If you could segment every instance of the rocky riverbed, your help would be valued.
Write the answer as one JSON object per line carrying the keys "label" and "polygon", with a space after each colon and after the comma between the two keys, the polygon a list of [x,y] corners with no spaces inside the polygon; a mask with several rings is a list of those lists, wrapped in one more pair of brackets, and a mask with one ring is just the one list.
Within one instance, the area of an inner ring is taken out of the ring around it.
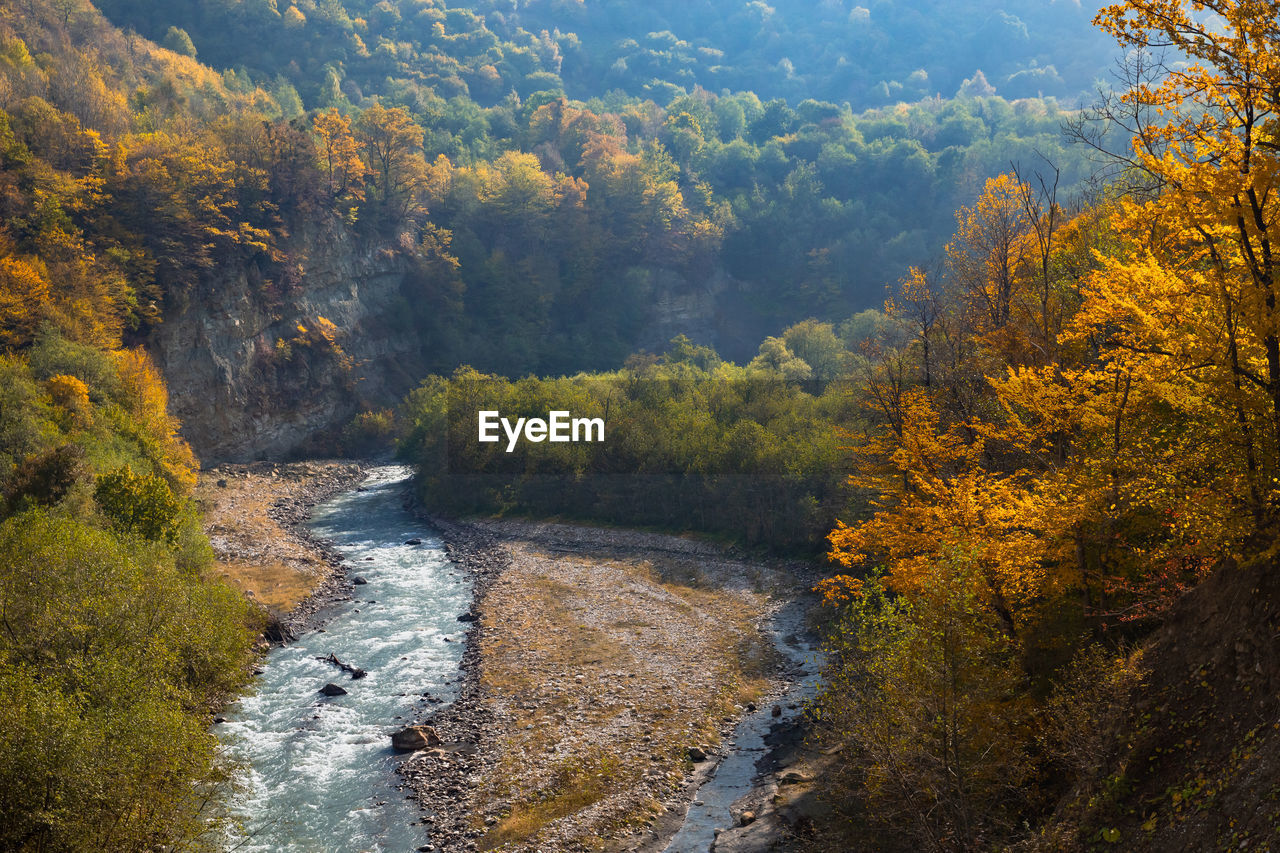
{"label": "rocky riverbed", "polygon": [[[778,607],[809,587],[805,567],[760,563],[703,542],[656,534],[565,525],[494,522],[460,525],[437,521],[454,562],[472,572],[476,591],[459,699],[430,718],[446,746],[417,753],[401,765],[401,775],[423,804],[434,850],[662,850],[664,840],[675,833],[697,788],[712,771],[738,718],[779,695],[793,673],[776,653],[764,628]],[[776,837],[786,835],[786,824],[776,823]]]}
{"label": "rocky riverbed", "polygon": [[[763,563],[704,542],[659,534],[564,525],[505,522],[456,523],[431,518],[444,539],[449,560],[469,575],[475,602],[452,636],[466,643],[451,697],[424,695],[420,718],[395,721],[432,724],[443,743],[400,760],[401,785],[421,806],[422,850],[661,851],[679,828],[699,786],[713,773],[739,718],[776,700],[797,674],[775,650],[765,627],[779,608],[812,586],[811,569],[803,565]],[[204,474],[199,489],[211,539],[227,577],[280,618],[280,638],[313,626],[316,610],[350,595],[352,584],[332,551],[310,534],[305,523],[316,504],[359,483],[366,469],[350,462],[221,466]],[[790,849],[813,801],[806,769],[779,766],[733,808],[733,824],[717,841],[716,850]],[[787,765],[803,759],[794,742]]]}
{"label": "rocky riverbed", "polygon": [[350,587],[337,554],[313,536],[305,524],[315,506],[337,494],[357,487],[366,474],[367,466],[354,461],[313,461],[287,464],[266,462],[221,465],[202,471],[195,495],[205,517],[205,530],[213,547],[220,573],[252,600],[264,607],[272,619],[268,632],[274,640],[283,639],[308,626],[318,610],[349,593]]}

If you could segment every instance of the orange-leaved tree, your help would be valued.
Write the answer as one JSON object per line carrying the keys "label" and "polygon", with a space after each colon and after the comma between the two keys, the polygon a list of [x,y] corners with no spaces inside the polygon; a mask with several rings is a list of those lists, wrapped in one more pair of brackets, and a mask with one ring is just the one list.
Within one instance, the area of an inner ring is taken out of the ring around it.
{"label": "orange-leaved tree", "polygon": [[[1153,189],[1149,195],[1127,200],[1114,224],[1128,239],[1127,251],[1092,280],[1083,314],[1117,356],[1133,364],[1138,379],[1149,383],[1180,376],[1186,387],[1169,404],[1185,410],[1189,404],[1211,414],[1198,419],[1203,432],[1197,454],[1210,468],[1195,480],[1208,491],[1224,490],[1230,496],[1216,527],[1232,531],[1244,520],[1263,541],[1274,533],[1280,517],[1276,476],[1280,475],[1280,319],[1277,242],[1280,237],[1280,147],[1275,140],[1280,99],[1280,3],[1245,0],[1189,4],[1170,0],[1134,0],[1102,8],[1095,21],[1131,51],[1134,86],[1102,106],[1101,117],[1122,121],[1133,133],[1132,150],[1120,153],[1124,165]],[[1164,65],[1158,51],[1170,47],[1190,61]]]}

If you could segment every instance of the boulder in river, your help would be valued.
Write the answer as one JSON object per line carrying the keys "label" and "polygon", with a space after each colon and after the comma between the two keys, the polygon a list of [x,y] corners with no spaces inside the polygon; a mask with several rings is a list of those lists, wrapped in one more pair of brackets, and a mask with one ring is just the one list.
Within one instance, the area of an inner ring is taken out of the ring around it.
{"label": "boulder in river", "polygon": [[392,735],[392,745],[396,750],[405,751],[415,751],[439,746],[443,743],[434,727],[426,725],[417,725],[404,728]]}
{"label": "boulder in river", "polygon": [[405,542],[405,545],[418,545],[422,544],[422,539],[414,537],[410,539]]}
{"label": "boulder in river", "polygon": [[458,622],[468,623],[477,621],[478,615],[472,611],[465,612],[457,617]]}
{"label": "boulder in river", "polygon": [[318,691],[327,696],[334,697],[344,695],[348,693],[344,688],[332,683],[327,683]]}
{"label": "boulder in river", "polygon": [[352,585],[365,585],[368,583],[367,579],[362,576],[357,575],[352,578]]}

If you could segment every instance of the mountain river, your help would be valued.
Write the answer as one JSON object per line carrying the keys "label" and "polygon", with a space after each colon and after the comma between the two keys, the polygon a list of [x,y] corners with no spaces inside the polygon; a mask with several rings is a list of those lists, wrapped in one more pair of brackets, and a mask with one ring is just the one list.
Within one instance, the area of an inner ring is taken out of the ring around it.
{"label": "mountain river", "polygon": [[[471,604],[470,580],[446,559],[440,538],[401,505],[410,468],[375,468],[360,490],[344,493],[315,508],[311,525],[315,536],[332,541],[352,572],[368,582],[354,587],[354,595],[324,615],[323,627],[269,652],[254,693],[240,700],[217,730],[229,753],[247,767],[243,788],[231,804],[243,830],[227,847],[257,853],[314,853],[368,851],[407,853],[429,842],[416,807],[398,788],[389,734],[400,726],[415,721],[424,706],[424,691],[451,701],[463,648],[463,624],[456,620]],[[367,676],[356,681],[335,666],[317,659],[330,655],[367,671]],[[348,694],[329,698],[318,692],[328,682],[343,687]],[[417,537],[421,545],[404,544]]]}
{"label": "mountain river", "polygon": [[[466,575],[447,560],[440,538],[402,505],[410,469],[393,465],[373,470],[361,488],[344,493],[315,508],[311,525],[315,536],[332,542],[351,572],[367,582],[354,587],[353,598],[331,606],[319,628],[269,652],[254,691],[231,708],[217,731],[227,753],[245,769],[230,808],[239,826],[226,847],[246,853],[354,853],[361,850],[409,853],[431,842],[415,805],[398,786],[389,734],[435,707],[426,703],[425,692],[446,702],[453,700],[466,627],[455,618],[471,607],[471,583]],[[681,830],[667,848],[670,853],[707,853],[717,828],[730,826],[729,804],[749,790],[773,720],[767,706],[744,718],[733,732],[730,752],[700,789]],[[798,638],[803,610],[794,603],[782,609],[771,627],[778,648],[805,671],[782,700],[785,719],[799,712],[791,706],[813,692],[818,669],[810,646]],[[368,672],[359,681],[321,659],[330,655]],[[319,691],[330,682],[348,693],[329,698]]]}

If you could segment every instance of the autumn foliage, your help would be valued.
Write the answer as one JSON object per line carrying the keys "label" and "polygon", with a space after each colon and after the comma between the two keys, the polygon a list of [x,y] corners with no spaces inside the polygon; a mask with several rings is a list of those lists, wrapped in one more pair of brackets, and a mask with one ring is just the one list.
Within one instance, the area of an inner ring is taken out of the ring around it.
{"label": "autumn foliage", "polygon": [[[834,732],[856,744],[869,764],[862,793],[879,803],[892,782],[889,808],[919,820],[907,835],[931,849],[970,849],[982,839],[1018,837],[1012,818],[1046,808],[1053,788],[1008,790],[1002,784],[1027,772],[1027,752],[1009,752],[1009,741],[1036,742],[1034,700],[1081,644],[1150,627],[1178,596],[1215,567],[1264,553],[1276,539],[1280,450],[1280,321],[1274,252],[1280,160],[1272,140],[1280,87],[1280,34],[1275,3],[1133,2],[1102,8],[1096,22],[1131,52],[1133,83],[1090,116],[1131,130],[1132,147],[1109,151],[1118,189],[1085,205],[1060,206],[1053,172],[993,178],[975,204],[958,212],[956,234],[937,270],[912,270],[885,308],[909,337],[906,347],[883,349],[866,370],[865,387],[874,427],[857,440],[854,482],[872,497],[867,517],[839,524],[829,537],[831,558],[846,571],[820,585],[828,603],[846,613],[832,680],[821,707]],[[993,647],[1019,661],[1020,674],[1001,669],[969,683],[953,706],[919,709],[930,718],[977,701],[986,710],[944,735],[921,731],[909,744],[886,741],[886,717],[927,698],[967,677],[964,665],[989,659]],[[929,763],[955,755],[947,737],[971,739],[1002,731],[1001,751],[991,750],[980,764],[1003,772],[921,802],[919,791],[942,792]],[[882,662],[927,654],[917,638],[943,619],[948,625],[930,651],[958,642],[953,665],[927,671]],[[1063,708],[1084,681],[1115,682],[1105,654],[1086,653],[1094,674],[1075,678],[1050,708]],[[1171,45],[1192,62],[1164,67],[1152,52]],[[1073,131],[1085,142],[1106,149],[1087,117]],[[1043,743],[1084,743],[1090,738],[1058,732]],[[901,757],[909,750],[924,750],[922,761],[907,767]],[[1206,23],[1201,8],[1216,12],[1220,25]]]}

